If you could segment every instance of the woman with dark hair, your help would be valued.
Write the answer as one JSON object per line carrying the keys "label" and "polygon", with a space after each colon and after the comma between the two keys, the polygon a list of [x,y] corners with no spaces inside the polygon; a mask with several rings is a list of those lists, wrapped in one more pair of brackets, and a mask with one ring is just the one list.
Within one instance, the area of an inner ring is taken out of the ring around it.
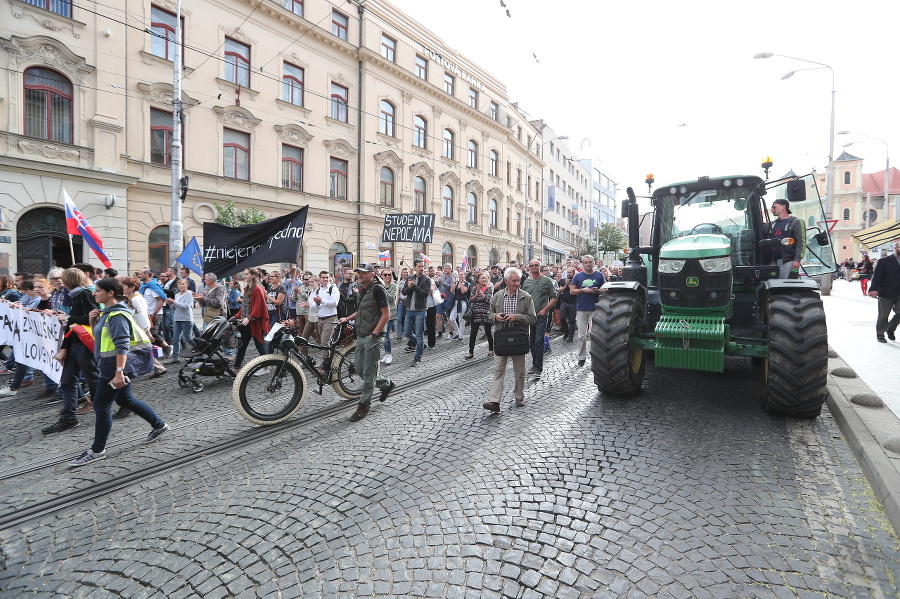
{"label": "woman with dark hair", "polygon": [[91,447],[68,465],[76,467],[107,457],[105,448],[112,426],[112,402],[116,403],[141,417],[153,427],[144,442],[152,442],[171,428],[145,403],[132,396],[130,379],[125,375],[130,350],[150,347],[149,339],[135,322],[132,313],[124,303],[124,290],[122,284],[115,278],[102,278],[95,282],[94,298],[105,308],[92,310],[89,315],[95,338],[94,355],[100,369],[93,401],[96,418],[94,439]]}
{"label": "woman with dark hair", "polygon": [[868,285],[874,270],[874,264],[866,252],[857,265],[857,269],[859,274],[859,278],[863,295],[868,295]]}
{"label": "woman with dark hair", "polygon": [[268,353],[263,339],[269,330],[269,316],[266,307],[266,293],[261,283],[262,279],[262,274],[258,268],[253,267],[245,270],[244,277],[247,286],[243,295],[242,305],[239,317],[241,341],[235,361],[235,369],[240,368],[248,346],[252,338],[260,355]]}
{"label": "woman with dark hair", "polygon": [[92,284],[86,273],[79,268],[71,267],[62,272],[62,282],[68,290],[71,304],[67,324],[67,329],[60,349],[55,358],[63,364],[60,385],[63,402],[63,406],[60,418],[57,422],[42,429],[43,434],[59,432],[78,426],[77,413],[84,413],[92,409],[91,399],[86,399],[81,407],[78,407],[77,392],[76,388],[80,383],[79,379],[83,378],[87,385],[87,391],[93,395],[97,382],[97,365],[94,353],[95,336],[91,330],[89,316],[92,311],[97,309],[97,305],[89,288]]}

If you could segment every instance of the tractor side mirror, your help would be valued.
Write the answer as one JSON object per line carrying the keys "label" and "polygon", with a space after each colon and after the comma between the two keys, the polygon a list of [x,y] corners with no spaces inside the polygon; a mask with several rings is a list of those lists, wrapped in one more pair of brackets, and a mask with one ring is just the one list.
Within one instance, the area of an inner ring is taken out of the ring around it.
{"label": "tractor side mirror", "polygon": [[626,200],[622,202],[621,209],[621,218],[628,218],[628,208],[630,201]]}
{"label": "tractor side mirror", "polygon": [[788,182],[786,191],[788,202],[801,202],[806,200],[806,187],[803,180],[795,180]]}
{"label": "tractor side mirror", "polygon": [[819,246],[824,246],[829,245],[829,238],[827,232],[823,231],[814,235],[814,239],[815,239]]}

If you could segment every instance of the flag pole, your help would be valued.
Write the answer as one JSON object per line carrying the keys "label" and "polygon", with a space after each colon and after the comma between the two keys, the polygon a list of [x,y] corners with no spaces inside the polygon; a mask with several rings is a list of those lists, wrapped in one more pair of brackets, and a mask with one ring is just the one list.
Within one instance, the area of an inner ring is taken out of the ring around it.
{"label": "flag pole", "polygon": [[68,234],[69,243],[70,247],[71,260],[73,265],[76,263],[74,253],[73,241],[72,234]]}

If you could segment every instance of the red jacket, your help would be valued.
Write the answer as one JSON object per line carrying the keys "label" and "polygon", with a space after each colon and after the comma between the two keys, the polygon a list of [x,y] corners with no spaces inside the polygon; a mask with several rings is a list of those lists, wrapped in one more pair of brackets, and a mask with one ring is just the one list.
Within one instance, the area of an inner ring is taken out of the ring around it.
{"label": "red jacket", "polygon": [[262,343],[263,339],[270,329],[268,312],[266,308],[266,295],[262,285],[255,285],[251,292],[250,299],[250,313],[242,316],[250,318],[249,326],[252,334],[255,340]]}

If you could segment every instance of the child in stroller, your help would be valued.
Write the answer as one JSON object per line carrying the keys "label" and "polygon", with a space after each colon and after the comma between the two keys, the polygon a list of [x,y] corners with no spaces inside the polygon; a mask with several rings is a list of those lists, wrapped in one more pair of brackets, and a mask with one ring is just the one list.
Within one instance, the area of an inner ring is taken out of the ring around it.
{"label": "child in stroller", "polygon": [[236,375],[235,371],[231,368],[231,362],[222,353],[225,348],[233,349],[237,347],[239,343],[236,325],[222,315],[211,320],[205,327],[201,334],[193,339],[193,347],[181,351],[181,357],[187,359],[178,374],[178,385],[184,388],[190,387],[193,392],[197,393],[203,390],[204,384],[200,377],[213,377],[217,380],[226,379],[233,380]]}

